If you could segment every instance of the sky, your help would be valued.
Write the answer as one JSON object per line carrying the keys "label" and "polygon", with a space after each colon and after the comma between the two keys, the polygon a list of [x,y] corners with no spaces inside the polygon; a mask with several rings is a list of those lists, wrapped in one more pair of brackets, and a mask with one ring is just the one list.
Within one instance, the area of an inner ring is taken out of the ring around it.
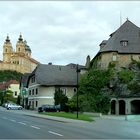
{"label": "sky", "polygon": [[140,16],[139,18],[140,10],[140,1],[0,1],[0,60],[4,59],[2,55],[3,51],[3,45],[5,41],[7,34],[9,35],[13,48],[16,49],[16,44],[20,34],[20,32],[25,40],[26,40],[32,51],[32,57],[41,63],[46,64],[50,63],[58,65],[65,65],[71,63],[85,65],[87,55],[90,55],[90,58],[93,59],[100,49],[99,44],[104,40],[109,39],[109,35],[116,30],[125,22],[127,18],[139,27],[140,27]]}

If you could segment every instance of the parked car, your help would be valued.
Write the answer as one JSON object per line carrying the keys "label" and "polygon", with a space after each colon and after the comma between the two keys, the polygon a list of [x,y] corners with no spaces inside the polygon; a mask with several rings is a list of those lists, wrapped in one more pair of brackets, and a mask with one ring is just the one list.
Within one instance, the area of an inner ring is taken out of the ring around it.
{"label": "parked car", "polygon": [[12,103],[7,102],[5,103],[3,103],[2,106],[6,108],[7,108],[7,105]]}
{"label": "parked car", "polygon": [[23,109],[22,106],[15,104],[13,104],[9,103],[6,108],[8,109],[6,110],[12,110],[10,109],[15,110],[22,110]]}
{"label": "parked car", "polygon": [[42,105],[42,106],[38,108],[38,112],[55,112],[60,111],[59,107],[54,105]]}

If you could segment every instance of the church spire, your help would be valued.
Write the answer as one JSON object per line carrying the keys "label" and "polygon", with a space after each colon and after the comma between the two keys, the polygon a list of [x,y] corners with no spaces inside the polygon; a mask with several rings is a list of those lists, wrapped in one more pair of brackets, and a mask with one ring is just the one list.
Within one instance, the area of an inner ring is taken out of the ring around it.
{"label": "church spire", "polygon": [[19,39],[19,41],[23,41],[23,39],[21,33],[20,34],[18,41]]}
{"label": "church spire", "polygon": [[9,43],[10,42],[9,35],[7,33],[7,37],[5,41],[7,42],[5,43]]}

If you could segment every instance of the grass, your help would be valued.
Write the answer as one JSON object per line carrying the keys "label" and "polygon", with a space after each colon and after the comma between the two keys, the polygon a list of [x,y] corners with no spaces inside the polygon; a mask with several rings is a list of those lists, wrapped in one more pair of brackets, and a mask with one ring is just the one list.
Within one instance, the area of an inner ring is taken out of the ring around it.
{"label": "grass", "polygon": [[80,113],[79,112],[78,117],[77,119],[77,114],[76,113],[72,113],[60,112],[44,112],[40,113],[40,114],[52,116],[62,117],[66,118],[75,119],[87,121],[91,122],[92,120],[93,122],[93,118],[89,115],[84,114]]}

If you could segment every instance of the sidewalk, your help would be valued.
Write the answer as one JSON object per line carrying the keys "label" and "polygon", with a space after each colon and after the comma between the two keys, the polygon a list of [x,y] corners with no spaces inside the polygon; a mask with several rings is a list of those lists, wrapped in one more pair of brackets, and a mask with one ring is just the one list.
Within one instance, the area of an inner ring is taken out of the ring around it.
{"label": "sidewalk", "polygon": [[4,110],[8,112],[10,112],[8,111],[18,114],[22,114],[27,116],[38,117],[36,118],[41,118],[49,120],[61,122],[68,123],[89,123],[91,122],[81,120],[71,119],[66,118],[62,117],[51,116],[47,115],[40,114],[36,111],[32,110],[25,110],[27,109],[19,110],[8,110],[4,109],[6,108],[0,107],[0,111],[1,110],[5,111]]}
{"label": "sidewalk", "polygon": [[63,117],[59,117],[46,115],[40,114],[36,111],[27,110],[23,110],[22,113],[23,114],[28,116],[39,117],[37,118],[42,118],[50,120],[62,122],[67,123],[88,123],[90,122],[80,120],[72,119],[65,118]]}

